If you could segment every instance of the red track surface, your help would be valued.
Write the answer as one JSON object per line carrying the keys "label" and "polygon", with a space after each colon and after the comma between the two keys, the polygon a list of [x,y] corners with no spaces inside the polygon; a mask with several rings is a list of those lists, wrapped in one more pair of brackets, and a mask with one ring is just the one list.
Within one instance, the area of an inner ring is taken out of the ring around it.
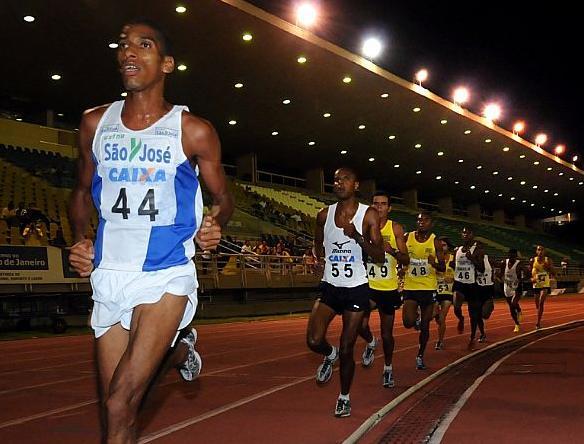
{"label": "red track surface", "polygon": [[442,442],[447,443],[474,442],[499,444],[503,442],[524,443],[574,443],[583,441],[584,433],[584,389],[584,326],[575,330],[557,334],[532,344],[505,360],[496,371],[487,377],[473,394],[448,429]]}
{"label": "red track surface", "polygon": [[[143,442],[168,443],[172,442],[303,443],[340,442],[349,435],[368,417],[407,388],[440,368],[465,354],[468,334],[456,335],[454,319],[451,314],[445,350],[437,352],[432,349],[436,333],[434,325],[426,357],[428,371],[415,371],[414,366],[418,332],[406,330],[396,321],[394,366],[397,388],[383,389],[380,383],[382,367],[379,350],[373,369],[357,368],[351,396],[353,410],[351,418],[337,419],[331,416],[339,389],[338,376],[325,387],[316,387],[314,373],[322,358],[308,351],[305,344],[306,318],[199,326],[199,348],[204,360],[203,374],[195,383],[183,383],[175,372],[168,373],[149,395],[142,414],[141,433]],[[83,336],[0,342],[0,442],[5,443],[98,443],[100,437],[93,354],[93,338]],[[544,327],[584,318],[584,296],[561,296],[547,300]],[[493,342],[512,336],[512,325],[506,304],[498,303],[492,317],[487,324],[488,341]],[[534,327],[535,313],[533,300],[523,300],[525,331]],[[334,344],[338,341],[340,323],[338,319],[332,323],[328,336]],[[363,344],[360,340],[356,350],[356,361],[360,360]],[[374,329],[378,333],[378,319],[375,312],[372,317]],[[497,407],[503,411],[507,408],[504,403]],[[529,411],[529,405],[524,405],[522,412]]]}

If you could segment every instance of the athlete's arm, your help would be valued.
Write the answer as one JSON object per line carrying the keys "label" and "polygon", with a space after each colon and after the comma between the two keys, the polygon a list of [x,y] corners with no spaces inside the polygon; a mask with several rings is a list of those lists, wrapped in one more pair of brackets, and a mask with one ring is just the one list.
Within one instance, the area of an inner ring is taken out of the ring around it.
{"label": "athlete's arm", "polygon": [[436,262],[433,262],[429,264],[437,270],[435,271],[441,272],[445,272],[446,268],[445,260],[444,257],[444,253],[442,249],[441,241],[437,238],[435,236],[434,241],[434,245],[436,253]]}
{"label": "athlete's arm", "polygon": [[314,239],[313,254],[319,261],[324,255],[324,244],[323,246],[324,238],[324,228],[328,212],[328,206],[320,210],[317,215],[316,219],[315,234]]}
{"label": "athlete's arm", "polygon": [[378,214],[374,208],[368,208],[363,219],[363,235],[360,235],[355,229],[353,235],[346,233],[346,234],[354,238],[363,249],[367,255],[371,257],[375,263],[383,263],[385,259],[385,251],[383,245],[383,238],[382,238],[379,226]]}
{"label": "athlete's arm", "polygon": [[449,266],[453,269],[455,269],[456,259],[456,255],[459,247],[455,247],[453,252],[451,260],[449,264]]}
{"label": "athlete's arm", "polygon": [[484,260],[484,251],[482,245],[477,241],[475,249],[473,253],[467,256],[473,264],[478,272],[483,273],[485,269]]}
{"label": "athlete's arm", "polygon": [[395,222],[393,224],[393,230],[396,241],[397,246],[397,250],[391,249],[393,251],[388,251],[388,253],[395,257],[399,264],[407,266],[410,262],[409,255],[407,249],[405,234],[402,225]]}
{"label": "athlete's arm", "polygon": [[185,154],[189,159],[196,159],[202,177],[213,200],[211,211],[204,218],[201,227],[197,234],[197,241],[202,249],[207,249],[216,247],[221,237],[221,227],[225,226],[233,212],[234,206],[233,197],[229,191],[224,171],[221,162],[221,150],[219,138],[214,128],[210,123],[185,111],[182,116],[182,143]]}
{"label": "athlete's arm", "polygon": [[553,265],[553,263],[552,259],[548,257],[546,262],[544,264],[545,269],[546,269],[551,276],[555,277],[556,273],[555,268]]}
{"label": "athlete's arm", "polygon": [[94,250],[92,241],[84,238],[93,208],[91,189],[95,168],[92,151],[92,144],[99,121],[107,108],[106,106],[84,111],[79,129],[79,137],[80,137],[77,178],[76,184],[72,192],[69,211],[69,217],[73,233],[74,243],[70,250],[69,260],[74,269],[83,277],[88,277],[93,269]]}

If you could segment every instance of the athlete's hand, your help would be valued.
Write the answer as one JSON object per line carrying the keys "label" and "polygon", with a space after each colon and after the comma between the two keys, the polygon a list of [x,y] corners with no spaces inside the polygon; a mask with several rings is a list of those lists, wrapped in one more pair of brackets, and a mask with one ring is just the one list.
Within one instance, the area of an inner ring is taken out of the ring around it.
{"label": "athlete's hand", "polygon": [[391,247],[392,246],[388,243],[390,242],[384,242],[384,248],[385,252],[386,252],[392,256],[396,257],[397,250]]}
{"label": "athlete's hand", "polygon": [[221,228],[216,219],[219,210],[219,206],[213,206],[210,212],[204,216],[201,226],[196,236],[196,242],[202,250],[215,250],[217,247],[221,239]]}
{"label": "athlete's hand", "polygon": [[70,264],[81,277],[88,277],[93,270],[94,249],[92,241],[88,239],[84,239],[70,247],[69,260]]}

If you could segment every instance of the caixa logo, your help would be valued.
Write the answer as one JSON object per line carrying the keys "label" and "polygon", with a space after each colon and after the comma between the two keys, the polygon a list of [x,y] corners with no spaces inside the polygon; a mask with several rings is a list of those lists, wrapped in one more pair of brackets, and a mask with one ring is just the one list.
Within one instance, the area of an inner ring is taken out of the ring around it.
{"label": "caixa logo", "polygon": [[169,146],[163,149],[161,148],[151,148],[145,143],[143,144],[141,139],[131,138],[131,146],[129,149],[125,146],[121,146],[117,143],[105,143],[104,148],[105,154],[104,161],[131,161],[136,158],[140,161],[144,161],[169,164],[172,157]]}

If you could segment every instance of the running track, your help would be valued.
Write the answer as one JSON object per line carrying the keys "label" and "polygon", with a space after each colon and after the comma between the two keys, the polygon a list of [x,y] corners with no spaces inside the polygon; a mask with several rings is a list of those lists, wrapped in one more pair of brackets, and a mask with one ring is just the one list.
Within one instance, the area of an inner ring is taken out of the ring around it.
{"label": "running track", "polygon": [[[332,413],[339,389],[337,372],[326,387],[315,386],[314,373],[322,358],[308,351],[305,345],[306,317],[275,320],[198,326],[199,338],[198,348],[204,360],[203,373],[198,380],[190,384],[182,382],[176,372],[169,372],[151,392],[144,406],[141,425],[141,442],[262,443],[339,443],[354,431],[364,420],[409,387],[440,368],[466,354],[468,333],[457,335],[452,313],[447,331],[446,350],[437,352],[433,350],[437,327],[433,324],[426,359],[427,371],[414,370],[418,333],[402,328],[398,313],[395,330],[394,372],[397,386],[393,389],[383,389],[380,384],[382,365],[380,346],[373,369],[363,369],[358,365],[351,394],[353,412],[351,418],[335,419]],[[0,342],[0,443],[98,443],[100,438],[92,336],[54,338]],[[584,295],[548,298],[543,325],[548,326],[584,318]],[[513,336],[512,323],[505,303],[500,301],[487,325],[489,343]],[[523,332],[534,328],[535,312],[532,298],[521,301],[524,312]],[[336,319],[329,330],[329,337],[334,344],[339,339],[340,321]],[[359,340],[355,356],[358,363],[364,344]],[[378,318],[375,312],[372,317],[373,330],[378,334]]]}

